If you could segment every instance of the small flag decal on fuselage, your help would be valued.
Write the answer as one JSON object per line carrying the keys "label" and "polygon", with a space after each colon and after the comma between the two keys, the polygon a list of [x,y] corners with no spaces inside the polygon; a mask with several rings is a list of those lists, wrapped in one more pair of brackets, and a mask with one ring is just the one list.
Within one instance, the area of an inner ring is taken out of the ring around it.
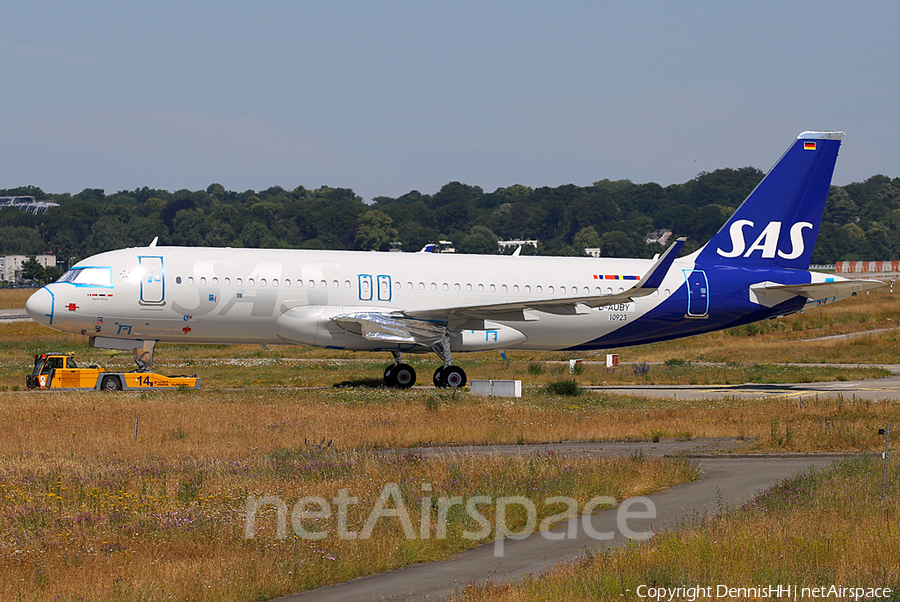
{"label": "small flag decal on fuselage", "polygon": [[804,150],[816,150],[816,142],[812,141],[806,141],[808,142],[804,142]]}
{"label": "small flag decal on fuselage", "polygon": [[639,276],[633,275],[604,275],[602,274],[598,275],[596,274],[592,276],[594,279],[603,280],[640,280]]}

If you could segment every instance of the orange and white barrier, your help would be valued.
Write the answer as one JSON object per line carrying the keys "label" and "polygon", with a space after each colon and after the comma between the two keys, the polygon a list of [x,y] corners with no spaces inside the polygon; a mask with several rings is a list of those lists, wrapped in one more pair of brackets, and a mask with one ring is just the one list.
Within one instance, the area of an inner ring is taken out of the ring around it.
{"label": "orange and white barrier", "polygon": [[853,273],[900,272],[900,261],[843,261],[835,263],[835,273]]}

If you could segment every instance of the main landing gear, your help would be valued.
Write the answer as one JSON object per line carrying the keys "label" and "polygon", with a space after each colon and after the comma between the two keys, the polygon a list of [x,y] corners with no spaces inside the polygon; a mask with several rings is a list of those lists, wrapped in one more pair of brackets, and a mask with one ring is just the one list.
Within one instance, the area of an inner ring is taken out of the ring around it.
{"label": "main landing gear", "polygon": [[398,362],[387,367],[384,373],[384,382],[386,386],[394,388],[410,388],[416,383],[416,373],[413,367],[404,363],[400,363],[398,357]]}
{"label": "main landing gear", "polygon": [[[398,351],[392,351],[395,363],[386,368],[384,374],[384,382],[387,387],[404,389],[412,387],[416,381],[416,372],[413,367],[402,362]],[[439,388],[453,388],[466,386],[467,378],[465,371],[461,368],[448,363],[440,367],[433,373],[433,385]],[[449,360],[449,352],[447,355]]]}
{"label": "main landing gear", "polygon": [[450,365],[440,367],[433,373],[433,382],[435,386],[440,388],[451,387],[461,387],[466,385],[467,378],[464,370],[457,366]]}

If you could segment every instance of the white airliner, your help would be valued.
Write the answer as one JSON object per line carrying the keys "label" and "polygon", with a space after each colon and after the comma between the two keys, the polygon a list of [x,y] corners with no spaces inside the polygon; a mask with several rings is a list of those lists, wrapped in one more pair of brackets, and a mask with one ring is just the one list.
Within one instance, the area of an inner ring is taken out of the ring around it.
{"label": "white airliner", "polygon": [[278,345],[283,344],[393,353],[394,361],[384,372],[386,385],[407,388],[416,382],[415,369],[401,361],[401,352],[435,352],[443,362],[433,375],[434,385],[457,387],[466,384],[466,373],[452,362],[452,352],[510,349],[549,350],[590,350],[641,344],[688,336],[786,315],[884,284],[874,280],[853,280],[808,271],[842,135],[838,132],[804,132],[794,143],[723,227],[701,250],[678,259],[682,238],[655,260],[463,255],[456,254],[164,247],[150,246],[101,253],[79,262],[58,280],[35,293],[27,302],[26,311],[35,321],[55,329],[88,337],[93,347],[133,350],[140,366],[148,366],[157,342]]}

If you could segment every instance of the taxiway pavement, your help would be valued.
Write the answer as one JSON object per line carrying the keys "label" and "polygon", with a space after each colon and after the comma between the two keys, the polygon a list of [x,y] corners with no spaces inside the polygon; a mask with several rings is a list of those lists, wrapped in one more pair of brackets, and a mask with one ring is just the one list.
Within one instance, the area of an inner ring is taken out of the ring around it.
{"label": "taxiway pavement", "polygon": [[[516,582],[526,575],[544,572],[560,562],[572,560],[584,554],[588,548],[619,547],[627,541],[617,527],[617,508],[575,518],[550,531],[560,539],[551,539],[539,533],[520,538],[512,536],[504,541],[502,556],[495,556],[495,543],[485,544],[443,561],[418,564],[279,599],[279,602],[341,602],[377,600],[440,600],[470,584]],[[648,497],[657,511],[654,519],[628,519],[627,526],[633,532],[656,531],[674,527],[699,516],[742,504],[758,493],[797,473],[826,467],[842,455],[806,455],[769,457],[747,456],[706,456],[698,458],[703,478],[695,482],[683,484]],[[597,455],[700,453],[739,443],[735,440],[699,440],[688,442],[665,441],[658,443],[611,443],[528,446],[476,446],[469,450],[424,448],[432,453],[476,453],[517,454],[543,452],[551,449],[564,453],[588,453]],[[596,532],[611,532],[615,536],[609,541],[600,541],[588,535],[585,524]]]}

